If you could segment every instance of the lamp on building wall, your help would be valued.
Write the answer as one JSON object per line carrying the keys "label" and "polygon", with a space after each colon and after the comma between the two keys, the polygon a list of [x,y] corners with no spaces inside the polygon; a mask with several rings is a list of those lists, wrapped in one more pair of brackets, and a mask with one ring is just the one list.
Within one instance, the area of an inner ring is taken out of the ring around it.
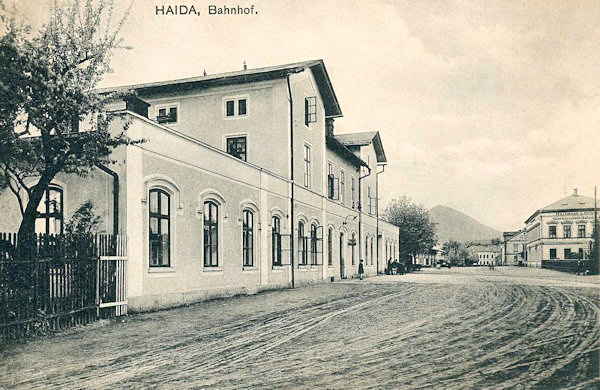
{"label": "lamp on building wall", "polygon": [[346,225],[347,223],[348,218],[349,218],[350,216],[351,220],[356,220],[357,215],[356,217],[356,215],[349,214],[351,215],[347,215],[344,220],[342,224],[342,226]]}

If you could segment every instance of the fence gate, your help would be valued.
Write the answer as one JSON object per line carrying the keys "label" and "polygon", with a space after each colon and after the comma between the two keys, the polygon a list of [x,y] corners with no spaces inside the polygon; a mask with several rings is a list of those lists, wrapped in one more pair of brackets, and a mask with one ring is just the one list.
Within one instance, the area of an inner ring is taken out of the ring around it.
{"label": "fence gate", "polygon": [[125,315],[127,314],[126,272],[127,268],[127,237],[123,235],[114,236],[102,235],[98,235],[97,240],[98,253],[97,272],[98,277],[96,287],[97,317],[109,317]]}
{"label": "fence gate", "polygon": [[32,247],[26,251],[19,251],[19,241],[16,234],[0,233],[0,341],[25,338],[40,332],[65,328],[76,325],[86,324],[101,318],[119,316],[127,313],[126,275],[127,262],[127,237],[106,235],[37,235],[28,240],[22,240]]}

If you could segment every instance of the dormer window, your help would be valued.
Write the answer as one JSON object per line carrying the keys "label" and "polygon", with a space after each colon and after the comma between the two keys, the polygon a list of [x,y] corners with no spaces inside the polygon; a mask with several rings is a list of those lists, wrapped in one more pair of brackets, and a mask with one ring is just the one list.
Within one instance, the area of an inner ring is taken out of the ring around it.
{"label": "dormer window", "polygon": [[225,117],[228,118],[243,117],[248,115],[248,99],[245,97],[241,98],[225,98]]}
{"label": "dormer window", "polygon": [[173,104],[171,105],[162,105],[156,107],[156,119],[158,123],[167,125],[178,124],[178,105]]}

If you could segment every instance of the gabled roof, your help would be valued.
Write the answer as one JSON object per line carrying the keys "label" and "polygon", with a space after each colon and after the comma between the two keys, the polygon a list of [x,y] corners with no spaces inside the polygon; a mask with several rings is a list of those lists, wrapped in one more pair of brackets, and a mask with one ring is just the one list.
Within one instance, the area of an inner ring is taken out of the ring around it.
{"label": "gabled roof", "polygon": [[584,196],[576,194],[573,194],[556,202],[550,204],[534,212],[526,221],[527,224],[531,220],[537,215],[541,212],[573,211],[584,210],[593,210],[595,201],[594,198]]}
{"label": "gabled roof", "polygon": [[381,140],[380,135],[378,131],[369,132],[353,133],[335,135],[334,137],[343,144],[348,147],[355,146],[365,146],[373,143],[378,163],[383,163],[387,162],[385,154]]}
{"label": "gabled roof", "polygon": [[351,163],[360,169],[361,166],[368,167],[368,164],[358,157],[343,144],[336,139],[326,135],[326,142],[327,148],[336,152],[346,159]]}
{"label": "gabled roof", "polygon": [[326,69],[323,60],[319,59],[281,65],[223,73],[179,79],[106,88],[98,89],[97,92],[102,93],[122,92],[132,90],[140,92],[159,92],[170,91],[179,92],[192,89],[234,84],[238,84],[282,78],[293,73],[298,73],[306,69],[311,69],[324,103],[326,117],[341,117],[342,113]]}

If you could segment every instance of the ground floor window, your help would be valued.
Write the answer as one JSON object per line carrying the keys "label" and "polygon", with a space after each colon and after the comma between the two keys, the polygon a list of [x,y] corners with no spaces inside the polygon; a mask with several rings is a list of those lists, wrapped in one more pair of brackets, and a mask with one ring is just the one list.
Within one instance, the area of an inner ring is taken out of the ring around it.
{"label": "ground floor window", "polygon": [[243,253],[243,266],[248,267],[254,266],[254,247],[253,243],[254,239],[254,222],[254,214],[249,210],[244,210],[243,213],[242,245],[243,249],[242,251]]}
{"label": "ground floor window", "polygon": [[150,267],[170,267],[170,195],[162,189],[151,189],[149,192],[149,237]]}
{"label": "ground floor window", "polygon": [[333,266],[333,260],[332,256],[333,246],[333,229],[329,227],[328,232],[327,242],[328,262],[328,266]]}
{"label": "ground floor window", "polygon": [[304,223],[299,221],[298,228],[298,239],[299,261],[299,265],[308,265],[308,239],[306,236]]}
{"label": "ground floor window", "polygon": [[63,190],[58,187],[51,186],[46,189],[38,206],[37,213],[37,217],[35,223],[35,232],[45,234],[62,234],[63,230]]}
{"label": "ground floor window", "polygon": [[204,248],[204,267],[218,267],[218,205],[212,201],[206,201],[204,204],[204,226],[203,230]]}
{"label": "ground floor window", "polygon": [[272,219],[272,262],[273,266],[282,266],[281,257],[281,221],[279,217],[275,216]]}
{"label": "ground floor window", "polygon": [[312,224],[311,227],[310,237],[311,255],[311,265],[317,265],[318,263],[317,239],[317,230],[318,228],[316,224]]}

